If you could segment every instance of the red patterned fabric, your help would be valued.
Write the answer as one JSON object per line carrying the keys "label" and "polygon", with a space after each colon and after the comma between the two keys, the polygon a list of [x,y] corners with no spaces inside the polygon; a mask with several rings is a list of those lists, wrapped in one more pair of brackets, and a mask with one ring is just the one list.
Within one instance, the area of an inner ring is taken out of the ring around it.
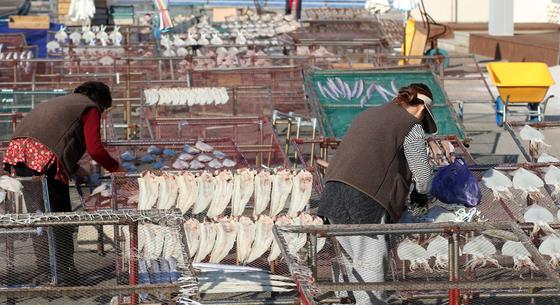
{"label": "red patterned fabric", "polygon": [[44,145],[30,138],[18,138],[20,139],[15,139],[10,142],[4,157],[3,163],[8,164],[15,165],[18,163],[24,163],[29,168],[42,174],[44,174],[49,167],[56,163],[57,167],[57,172],[55,178],[56,179],[63,182],[68,183],[68,178],[57,160],[56,156]]}
{"label": "red patterned fabric", "polygon": [[[57,172],[55,179],[66,183],[70,180],[59,163],[54,153],[49,150],[45,145],[29,138],[19,138],[11,141],[7,150],[4,156],[3,163],[6,164],[17,165],[17,163],[24,163],[29,168],[42,174],[44,174],[49,167],[56,163],[57,167]],[[109,155],[102,145],[100,135],[100,124],[101,114],[98,109],[93,108],[83,115],[82,120],[84,126],[83,130],[88,154],[100,165],[110,172],[118,171],[119,163]]]}

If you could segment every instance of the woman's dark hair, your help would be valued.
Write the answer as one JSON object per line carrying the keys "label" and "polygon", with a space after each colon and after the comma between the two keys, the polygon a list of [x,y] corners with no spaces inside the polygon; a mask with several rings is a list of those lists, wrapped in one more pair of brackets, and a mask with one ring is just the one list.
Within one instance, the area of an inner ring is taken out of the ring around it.
{"label": "woman's dark hair", "polygon": [[428,86],[422,83],[413,83],[406,87],[400,88],[397,95],[394,99],[393,102],[404,107],[409,105],[414,106],[424,102],[416,98],[418,93],[428,96],[430,99],[434,99],[432,93]]}
{"label": "woman's dark hair", "polygon": [[85,95],[93,101],[104,111],[112,106],[112,99],[110,89],[105,83],[96,81],[89,81],[82,84],[75,89],[73,93],[77,93]]}

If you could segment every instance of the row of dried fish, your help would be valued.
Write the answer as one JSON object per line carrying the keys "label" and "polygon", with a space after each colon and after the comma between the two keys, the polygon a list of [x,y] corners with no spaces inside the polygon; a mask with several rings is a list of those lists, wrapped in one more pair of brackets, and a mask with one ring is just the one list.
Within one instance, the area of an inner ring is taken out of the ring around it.
{"label": "row of dried fish", "polygon": [[455,158],[454,151],[455,153],[455,147],[450,141],[446,140],[428,140],[428,151],[430,159],[436,166],[448,165],[454,162]]}
{"label": "row of dried fish", "polygon": [[[223,214],[229,206],[231,216],[242,216],[249,201],[253,197],[253,213],[255,217],[264,213],[270,202],[269,215],[276,216],[287,207],[289,215],[294,216],[305,209],[310,199],[313,180],[312,174],[305,170],[294,173],[289,170],[283,169],[271,174],[268,170],[263,170],[257,174],[255,170],[243,168],[235,172],[224,170],[213,174],[206,171],[194,174],[188,171],[177,174],[168,173],[158,176],[149,172],[144,172],[138,180],[139,190],[138,199],[138,209],[143,210],[155,208],[162,209],[171,209],[177,207],[184,213],[200,214],[206,212],[206,217],[215,218]],[[131,202],[136,199],[132,197]]]}
{"label": "row of dried fish", "polygon": [[[248,217],[243,216],[239,218],[233,217],[220,217],[214,222],[200,222],[195,219],[190,219],[185,222],[184,227],[190,254],[195,263],[203,261],[209,256],[209,263],[219,263],[227,257],[235,246],[235,261],[240,264],[248,264],[258,259],[268,252],[267,261],[271,262],[277,259],[281,253],[280,247],[274,239],[272,228],[275,225],[285,226],[290,225],[323,225],[322,218],[305,213],[300,213],[297,217],[291,217],[287,215],[272,217],[264,215],[259,216],[255,221]],[[289,252],[295,255],[305,244],[307,240],[307,234],[288,233],[286,238]],[[317,252],[321,250],[325,244],[326,238],[318,238]]]}
{"label": "row of dried fish", "polygon": [[125,242],[124,245],[125,261],[129,261],[132,256],[138,258],[138,276],[139,284],[143,284],[150,283],[155,284],[177,282],[181,275],[180,270],[186,268],[185,257],[186,252],[181,241],[181,235],[178,229],[171,227],[147,223],[138,225],[138,253],[130,253],[130,234],[128,226],[122,226],[119,231],[124,237]]}
{"label": "row of dried fish", "polygon": [[391,80],[391,90],[388,90],[375,82],[371,82],[367,88],[365,81],[361,79],[357,80],[353,84],[344,81],[338,77],[333,78],[328,78],[325,84],[321,83],[320,81],[316,82],[317,87],[324,98],[331,99],[337,101],[351,101],[359,99],[359,104],[363,107],[372,97],[374,92],[376,92],[382,97],[385,102],[387,102],[397,95],[398,91],[395,80]]}
{"label": "row of dried fish", "polygon": [[186,87],[182,88],[150,88],[144,90],[145,101],[146,105],[152,106],[155,105],[179,105],[183,106],[188,105],[188,106],[201,105],[209,105],[213,104],[220,105],[226,104],[229,99],[229,96],[226,88],[222,87]]}
{"label": "row of dried fish", "polygon": [[[400,260],[406,261],[410,261],[409,271],[422,270],[426,272],[431,272],[436,271],[447,272],[449,259],[448,255],[449,251],[449,241],[444,237],[437,235],[428,242],[427,248],[425,248],[416,241],[406,238],[397,246],[397,254]],[[503,268],[499,263],[496,257],[498,253],[497,249],[491,241],[482,234],[469,240],[460,251],[461,255],[467,255],[470,257],[465,264],[465,270],[469,270],[473,271],[477,268],[485,267],[488,263],[498,268]],[[539,270],[531,259],[531,255],[524,245],[519,241],[508,240],[503,243],[500,255],[513,258],[513,270],[520,270],[525,267],[531,270]],[[540,247],[546,256],[548,244],[553,242],[551,238],[545,245]],[[435,258],[433,265],[431,267],[428,260]],[[560,255],[559,247],[554,256]]]}
{"label": "row of dried fish", "polygon": [[124,36],[120,32],[120,27],[115,24],[113,31],[107,34],[107,28],[104,24],[100,26],[82,26],[81,32],[78,30],[68,34],[67,29],[63,26],[55,33],[54,38],[56,38],[48,43],[51,43],[51,50],[56,44],[60,50],[60,46],[66,43],[70,40],[74,46],[79,46],[83,40],[86,45],[95,46],[97,40],[103,46],[111,45],[120,46]]}

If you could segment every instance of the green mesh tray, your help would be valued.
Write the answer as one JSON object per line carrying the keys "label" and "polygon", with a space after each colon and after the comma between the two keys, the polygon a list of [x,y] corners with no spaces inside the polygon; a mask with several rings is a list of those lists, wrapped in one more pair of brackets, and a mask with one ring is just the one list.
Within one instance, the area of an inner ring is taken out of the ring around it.
{"label": "green mesh tray", "polygon": [[[414,83],[423,83],[429,86],[434,96],[434,106],[433,110],[438,128],[438,135],[455,135],[463,139],[464,135],[460,124],[456,120],[456,116],[453,111],[442,88],[431,71],[417,70],[361,71],[336,70],[312,71],[306,74],[306,84],[311,100],[311,107],[316,116],[320,117],[321,127],[326,135],[338,138],[342,138],[357,115],[362,111],[370,107],[382,105],[392,98],[392,94],[387,94],[394,92],[394,87],[399,88]],[[364,107],[360,107],[360,100],[365,94],[357,98],[336,100],[328,96],[324,96],[320,91],[317,84],[319,81],[325,87],[329,78],[334,79],[339,78],[352,88],[356,81],[361,79],[365,82],[364,91],[374,82],[385,89],[386,99],[378,92],[374,90],[369,100],[364,103]]]}

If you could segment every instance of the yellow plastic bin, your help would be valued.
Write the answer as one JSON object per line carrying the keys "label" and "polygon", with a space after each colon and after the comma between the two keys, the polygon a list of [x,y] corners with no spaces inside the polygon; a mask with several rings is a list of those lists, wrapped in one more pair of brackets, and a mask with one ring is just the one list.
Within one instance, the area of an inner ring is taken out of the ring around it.
{"label": "yellow plastic bin", "polygon": [[526,103],[539,103],[544,100],[550,86],[555,83],[550,73],[546,64],[537,62],[498,62],[486,64],[491,82],[496,86],[503,101],[507,101],[511,103],[519,102]]}
{"label": "yellow plastic bin", "polygon": [[550,73],[546,64],[538,62],[496,62],[487,64],[487,68],[491,81],[497,88],[500,96],[496,99],[496,122],[500,127],[507,119],[507,115],[513,115],[509,113],[509,107],[529,105],[528,110],[522,115],[528,115],[530,121],[544,121],[544,116],[547,102],[552,96],[546,97],[549,87],[555,83]]}

